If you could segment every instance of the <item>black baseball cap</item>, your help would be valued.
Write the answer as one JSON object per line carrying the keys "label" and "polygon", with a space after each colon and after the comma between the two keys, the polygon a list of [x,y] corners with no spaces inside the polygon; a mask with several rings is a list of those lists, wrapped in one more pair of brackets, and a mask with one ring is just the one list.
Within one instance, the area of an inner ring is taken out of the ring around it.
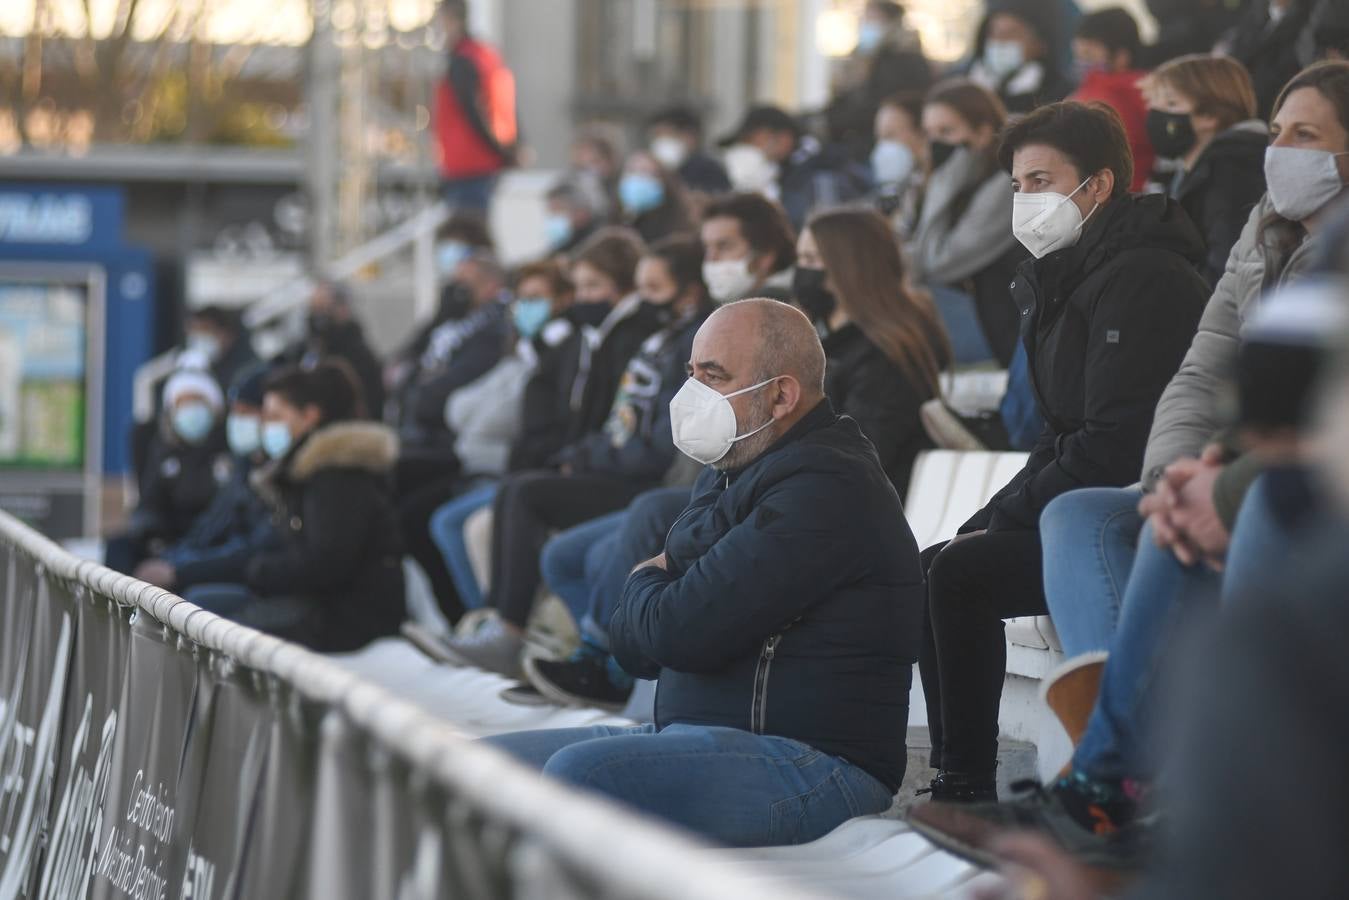
{"label": "black baseball cap", "polygon": [[789,131],[798,137],[803,133],[803,129],[794,117],[779,107],[768,105],[763,105],[750,108],[734,131],[722,137],[718,142],[719,147],[728,147],[740,142],[748,135],[759,130],[768,130],[778,132]]}

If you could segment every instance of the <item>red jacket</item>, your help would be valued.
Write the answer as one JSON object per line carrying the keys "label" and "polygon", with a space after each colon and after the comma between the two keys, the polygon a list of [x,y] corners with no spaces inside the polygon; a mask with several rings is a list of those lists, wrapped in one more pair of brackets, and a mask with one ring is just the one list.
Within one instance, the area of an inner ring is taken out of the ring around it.
{"label": "red jacket", "polygon": [[1147,105],[1137,84],[1147,72],[1131,70],[1114,73],[1097,71],[1089,73],[1069,99],[1084,102],[1100,101],[1113,108],[1122,119],[1134,161],[1134,178],[1129,190],[1136,191],[1142,190],[1152,171],[1156,157],[1146,130]]}
{"label": "red jacket", "polygon": [[496,174],[508,165],[517,138],[515,83],[513,75],[494,48],[466,36],[452,49],[448,75],[437,84],[434,99],[433,126],[439,147],[441,171],[445,178],[456,179]]}

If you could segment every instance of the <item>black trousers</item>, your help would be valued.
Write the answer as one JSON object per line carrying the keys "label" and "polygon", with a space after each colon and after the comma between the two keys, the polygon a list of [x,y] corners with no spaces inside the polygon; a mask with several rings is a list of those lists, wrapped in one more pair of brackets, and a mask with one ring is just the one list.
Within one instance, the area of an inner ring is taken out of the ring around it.
{"label": "black trousers", "polygon": [[1040,537],[1038,531],[1009,531],[973,536],[952,544],[940,544],[923,551],[922,560],[927,573],[929,623],[919,661],[933,747],[932,766],[950,771],[973,774],[991,773],[996,768],[999,706],[1006,671],[1005,618],[1046,614]]}
{"label": "black trousers", "polygon": [[488,601],[506,621],[521,627],[527,623],[541,579],[539,560],[544,544],[554,530],[569,528],[605,514],[622,509],[649,485],[610,475],[588,474],[563,475],[552,471],[534,471],[510,475],[502,482],[494,503],[491,587]]}
{"label": "black trousers", "polygon": [[462,602],[440,550],[433,541],[429,529],[430,519],[437,509],[473,485],[461,478],[449,477],[427,483],[403,497],[398,507],[398,516],[406,552],[414,558],[426,573],[439,607],[451,624],[457,622],[464,612]]}

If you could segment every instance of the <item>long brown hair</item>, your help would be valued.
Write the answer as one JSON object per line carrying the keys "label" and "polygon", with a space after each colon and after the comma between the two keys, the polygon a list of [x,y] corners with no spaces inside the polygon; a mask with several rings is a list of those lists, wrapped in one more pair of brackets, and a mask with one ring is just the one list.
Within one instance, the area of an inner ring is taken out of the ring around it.
{"label": "long brown hair", "polygon": [[939,395],[939,373],[952,359],[950,342],[930,295],[909,285],[899,248],[887,221],[873,210],[844,208],[821,212],[812,217],[806,226],[812,233],[839,304],[852,322],[898,367],[915,387],[926,391],[925,399]]}

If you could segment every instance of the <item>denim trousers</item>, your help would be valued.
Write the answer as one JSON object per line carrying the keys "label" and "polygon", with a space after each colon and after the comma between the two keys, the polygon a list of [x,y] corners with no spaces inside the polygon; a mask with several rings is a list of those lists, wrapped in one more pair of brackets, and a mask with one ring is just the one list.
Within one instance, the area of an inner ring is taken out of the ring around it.
{"label": "denim trousers", "polygon": [[442,194],[447,205],[453,210],[466,210],[476,212],[485,216],[489,211],[497,179],[497,175],[484,175],[453,179],[447,179],[442,182]]}
{"label": "denim trousers", "polygon": [[1299,533],[1277,521],[1269,506],[1267,475],[1255,480],[1243,502],[1231,535],[1224,574],[1202,565],[1184,566],[1169,549],[1156,548],[1147,526],[1139,538],[1137,556],[1124,594],[1117,633],[1109,645],[1110,653],[1096,707],[1073,759],[1073,769],[1100,780],[1153,779],[1159,750],[1152,745],[1160,697],[1155,688],[1168,671],[1167,654],[1194,619],[1214,610],[1220,597],[1227,603],[1236,594],[1276,590],[1288,573],[1284,565],[1300,541]]}
{"label": "denim trousers", "polygon": [[581,623],[590,609],[593,586],[597,584],[610,555],[614,552],[621,529],[627,518],[627,511],[621,511],[601,516],[561,532],[550,539],[545,545],[540,558],[540,571],[545,583],[566,605],[576,622]]}
{"label": "denim trousers", "polygon": [[881,813],[890,807],[894,796],[881,782],[854,765],[794,740],[723,727],[672,724],[659,731],[654,725],[625,727],[605,726],[512,733],[488,738],[485,742],[507,752],[529,766],[559,780],[600,793],[686,829],[719,845],[742,847],[799,844],[820,838],[851,817]]}
{"label": "denim trousers", "polygon": [[1040,525],[1043,548],[1044,583],[1048,610],[1067,657],[1108,649],[1116,629],[1144,523],[1136,510],[1143,493],[1135,488],[1089,488],[1064,493],[1049,503],[1042,514]]}
{"label": "denim trousers", "polygon": [[215,583],[190,587],[183,595],[185,600],[219,616],[264,632],[283,632],[306,621],[314,612],[313,604],[302,599],[289,597],[260,597],[241,584]]}
{"label": "denim trousers", "polygon": [[488,484],[463,494],[438,508],[432,515],[429,524],[431,537],[442,554],[464,609],[478,609],[484,604],[483,591],[473,571],[464,536],[464,524],[472,514],[493,503],[497,490],[497,484]]}
{"label": "denim trousers", "polygon": [[932,296],[951,343],[955,364],[962,365],[992,361],[994,354],[985,336],[978,314],[974,298],[967,293],[945,285],[927,284],[925,288]]}
{"label": "denim trousers", "polygon": [[608,624],[621,598],[626,580],[635,566],[661,553],[669,530],[688,504],[691,490],[686,487],[652,489],[636,497],[624,511],[600,518],[560,533],[546,544],[541,559],[541,568],[545,581],[578,616],[582,635],[592,644],[606,649],[608,645]]}

